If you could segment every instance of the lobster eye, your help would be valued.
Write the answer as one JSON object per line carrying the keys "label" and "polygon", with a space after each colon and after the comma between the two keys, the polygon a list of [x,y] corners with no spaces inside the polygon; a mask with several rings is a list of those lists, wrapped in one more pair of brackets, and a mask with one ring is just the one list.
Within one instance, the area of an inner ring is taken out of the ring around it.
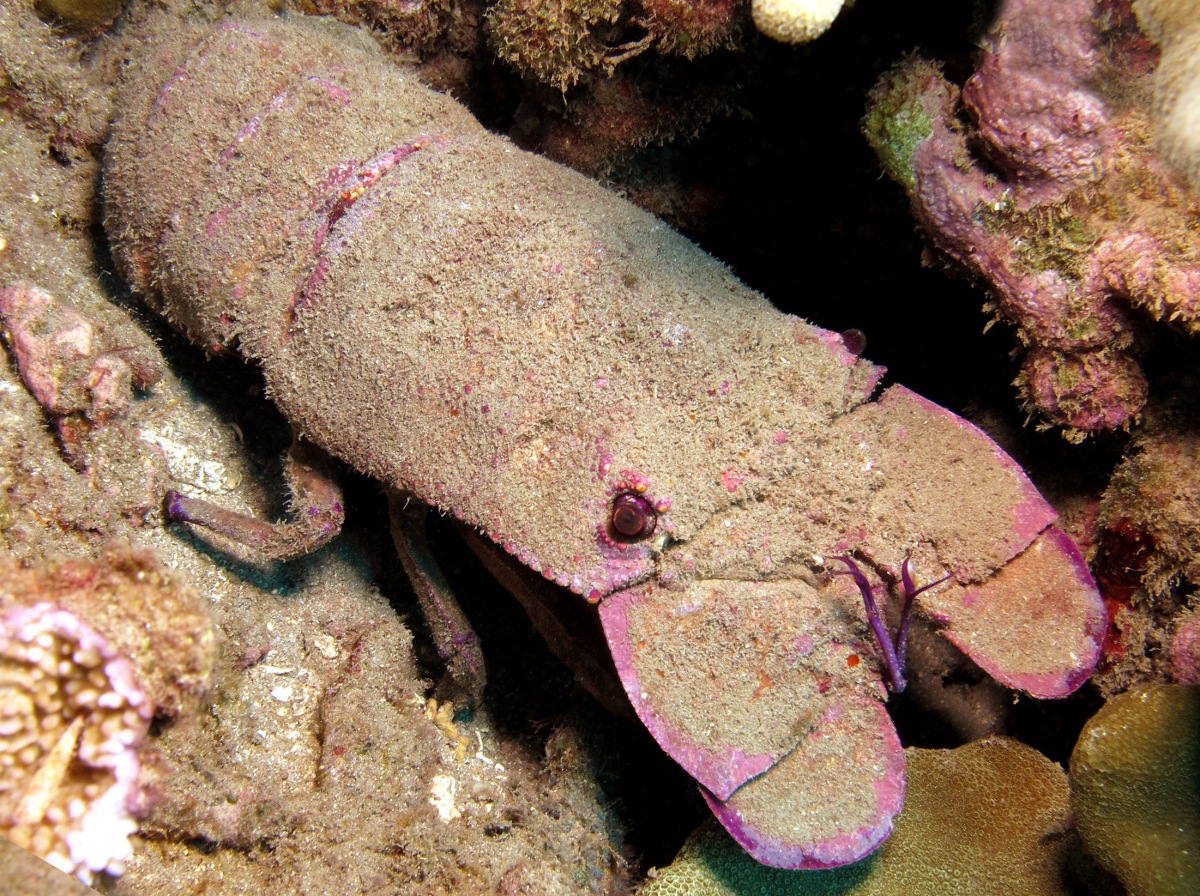
{"label": "lobster eye", "polygon": [[650,502],[640,495],[626,493],[618,495],[613,501],[610,518],[611,527],[617,535],[624,539],[633,540],[641,540],[647,538],[654,532],[657,521],[657,515]]}

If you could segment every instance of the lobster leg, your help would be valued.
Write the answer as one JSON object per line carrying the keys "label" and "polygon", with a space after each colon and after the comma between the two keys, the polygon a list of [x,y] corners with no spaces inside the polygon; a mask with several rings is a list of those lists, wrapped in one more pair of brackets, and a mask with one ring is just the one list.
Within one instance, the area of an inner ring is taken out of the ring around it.
{"label": "lobster leg", "polygon": [[290,560],[303,556],[321,547],[341,531],[344,515],[341,488],[326,469],[326,456],[310,444],[295,439],[284,461],[284,475],[291,497],[289,503],[295,517],[291,520],[269,523],[172,490],[164,495],[165,512],[170,522],[183,522],[208,529],[238,545],[251,549],[250,562]]}
{"label": "lobster leg", "polygon": [[426,537],[427,505],[398,493],[389,495],[389,512],[393,541],[405,570],[419,601],[439,654],[446,666],[447,681],[441,682],[457,691],[474,707],[481,704],[486,683],[486,670],[478,636],[460,607],[442,570],[430,551]]}

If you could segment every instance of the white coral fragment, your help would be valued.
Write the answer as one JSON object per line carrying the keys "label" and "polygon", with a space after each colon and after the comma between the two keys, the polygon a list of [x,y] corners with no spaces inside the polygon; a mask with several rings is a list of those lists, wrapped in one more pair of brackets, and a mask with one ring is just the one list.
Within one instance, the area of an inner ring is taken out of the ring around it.
{"label": "white coral fragment", "polygon": [[436,809],[441,820],[447,822],[460,818],[462,814],[456,804],[456,798],[458,783],[454,777],[440,773],[433,778],[431,786],[431,794],[429,801]]}
{"label": "white coral fragment", "polygon": [[830,27],[842,8],[844,0],[752,0],[752,18],[759,31],[765,35],[780,42],[796,44],[805,43],[821,35]]}

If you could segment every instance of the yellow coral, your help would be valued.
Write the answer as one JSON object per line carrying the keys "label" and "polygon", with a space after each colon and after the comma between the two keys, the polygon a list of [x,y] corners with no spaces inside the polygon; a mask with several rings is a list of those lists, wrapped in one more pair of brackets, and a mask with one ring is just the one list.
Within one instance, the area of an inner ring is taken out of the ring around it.
{"label": "yellow coral", "polygon": [[773,39],[786,43],[798,44],[810,41],[822,34],[831,26],[843,5],[843,0],[753,0],[751,11],[754,23],[760,32]]}
{"label": "yellow coral", "polygon": [[1091,854],[1123,883],[1129,896],[1187,896],[1195,893],[1200,876],[1200,686],[1152,684],[1112,698],[1086,725],[1072,755],[1070,764],[1071,804],[1082,840]]}
{"label": "yellow coral", "polygon": [[113,545],[97,560],[68,560],[26,570],[0,556],[0,834],[88,884],[97,873],[120,874],[132,853],[129,837],[138,827],[132,813],[140,798],[141,747],[154,711],[164,719],[201,700],[211,674],[214,636],[207,606],[195,592],[168,576],[150,554]]}
{"label": "yellow coral", "polygon": [[127,807],[134,797],[138,773],[136,750],[146,733],[152,709],[129,664],[105,639],[70,613],[43,602],[29,609],[19,608],[6,615],[0,637],[0,690],[3,694],[0,729],[0,829],[6,837],[89,884],[95,872],[121,873],[132,852],[128,839],[137,827]]}

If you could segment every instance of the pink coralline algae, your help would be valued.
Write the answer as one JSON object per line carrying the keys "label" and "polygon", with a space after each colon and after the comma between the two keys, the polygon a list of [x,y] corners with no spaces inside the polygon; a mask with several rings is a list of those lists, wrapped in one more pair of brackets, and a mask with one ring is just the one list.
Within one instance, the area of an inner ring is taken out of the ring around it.
{"label": "pink coralline algae", "polygon": [[938,65],[913,56],[886,75],[874,89],[863,127],[889,174],[906,188],[915,214],[933,247],[991,288],[990,311],[1013,324],[1026,351],[1017,383],[1029,408],[1073,435],[1124,426],[1141,411],[1149,386],[1137,358],[1146,341],[1145,314],[1193,333],[1200,330],[1200,234],[1194,225],[1199,199],[1160,156],[1150,111],[1159,51],[1141,32],[1127,0],[1069,0],[1059,3],[1007,0],[988,34],[975,72],[960,89],[944,77]]}
{"label": "pink coralline algae", "polygon": [[26,387],[54,419],[59,438],[70,459],[76,456],[78,438],[88,427],[107,423],[125,410],[131,400],[133,388],[144,389],[158,380],[162,371],[142,351],[114,344],[110,336],[86,317],[40,287],[24,282],[17,282],[0,290],[0,328]]}
{"label": "pink coralline algae", "polygon": [[1200,685],[1200,611],[1192,610],[1182,615],[1169,646],[1169,676],[1171,681],[1182,684]]}

